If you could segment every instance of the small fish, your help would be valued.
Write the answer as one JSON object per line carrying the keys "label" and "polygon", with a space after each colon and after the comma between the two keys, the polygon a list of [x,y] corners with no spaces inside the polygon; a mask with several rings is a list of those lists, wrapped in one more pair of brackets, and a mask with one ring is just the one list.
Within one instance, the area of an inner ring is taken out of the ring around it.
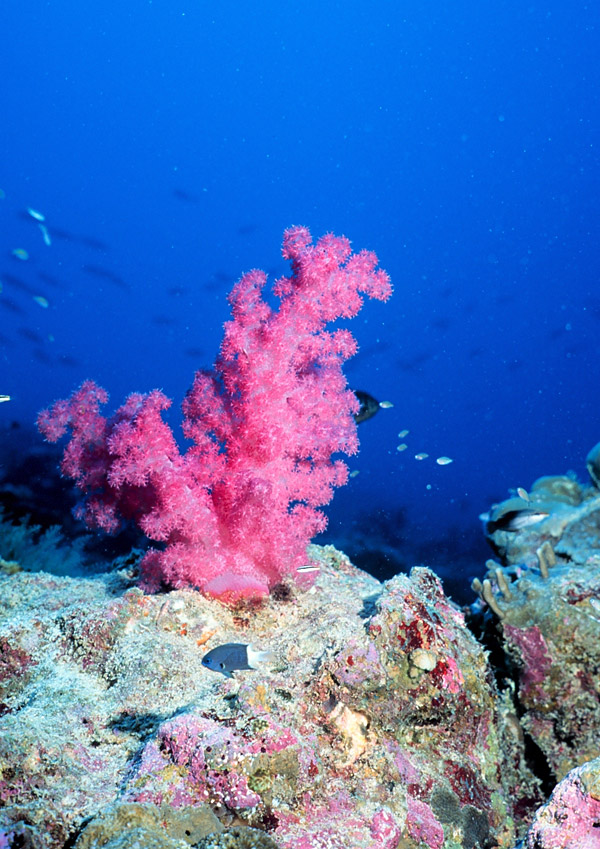
{"label": "small fish", "polygon": [[430,456],[426,453],[424,453],[423,452],[415,455],[415,459],[420,461],[426,459]]}
{"label": "small fish", "polygon": [[216,647],[207,653],[202,659],[202,664],[213,671],[218,672],[231,679],[233,671],[241,670],[257,669],[261,664],[273,662],[275,658],[273,653],[269,651],[258,651],[253,649],[251,645],[238,643],[228,643]]}
{"label": "small fish", "polygon": [[373,396],[366,392],[361,390],[353,390],[359,402],[360,406],[358,412],[353,415],[357,425],[373,417],[377,412],[379,410],[380,404]]}
{"label": "small fish", "polygon": [[392,402],[388,401],[379,402],[371,394],[361,390],[353,390],[360,404],[359,412],[354,415],[356,423],[359,424],[373,417],[379,409],[388,409],[394,406]]}
{"label": "small fish", "polygon": [[20,260],[25,261],[29,259],[29,254],[25,249],[21,248],[16,248],[12,250],[12,254],[15,258]]}
{"label": "small fish", "polygon": [[397,451],[401,452],[406,450],[408,447],[409,446],[405,443],[402,443],[397,446]]}
{"label": "small fish", "polygon": [[87,263],[81,266],[82,270],[88,274],[92,275],[101,279],[110,281],[121,288],[126,289],[128,288],[128,284],[117,274],[111,270],[101,266]]}
{"label": "small fish", "polygon": [[20,327],[17,329],[17,333],[24,338],[33,343],[42,345],[44,341],[43,337],[36,331],[28,327]]}
{"label": "small fish", "polygon": [[297,568],[296,571],[300,573],[308,573],[320,570],[320,566],[316,564],[308,564]]}
{"label": "small fish", "polygon": [[4,395],[0,395],[0,403],[5,402],[7,402],[11,400],[11,396],[10,395],[2,394]]}
{"label": "small fish", "polygon": [[398,433],[398,437],[402,439],[406,437],[409,433],[410,432],[408,429],[404,429]]}
{"label": "small fish", "polygon": [[518,496],[523,500],[527,502],[530,502],[530,497],[526,490],[522,487],[517,487],[516,491]]}
{"label": "small fish", "polygon": [[37,221],[41,222],[45,221],[45,216],[38,211],[30,207],[27,207],[27,213]]}
{"label": "small fish", "polygon": [[356,477],[360,474],[360,470],[356,469],[353,469],[349,474],[349,478],[351,478],[351,479]]}
{"label": "small fish", "polygon": [[195,203],[199,201],[199,197],[182,189],[177,188],[173,189],[172,193],[175,198],[184,202],[191,203]]}
{"label": "small fish", "polygon": [[441,456],[436,459],[437,464],[442,466],[447,465],[453,462],[452,458],[450,458],[446,456]]}
{"label": "small fish", "polygon": [[499,530],[509,532],[515,532],[544,520],[549,514],[549,512],[528,508],[517,510],[511,510],[501,516],[497,519],[487,521],[486,529],[488,534],[492,534]]}
{"label": "small fish", "polygon": [[48,308],[49,306],[49,302],[44,296],[38,295],[34,295],[33,299],[37,304],[43,308]]}
{"label": "small fish", "polygon": [[39,228],[42,234],[43,241],[46,246],[51,246],[51,238],[48,230],[45,225],[40,223]]}

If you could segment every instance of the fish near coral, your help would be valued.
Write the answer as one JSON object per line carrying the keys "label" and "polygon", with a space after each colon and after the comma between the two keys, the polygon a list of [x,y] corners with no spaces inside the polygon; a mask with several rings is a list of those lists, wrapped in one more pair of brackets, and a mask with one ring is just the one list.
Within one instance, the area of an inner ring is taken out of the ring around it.
{"label": "fish near coral", "polygon": [[213,671],[219,672],[229,678],[233,678],[232,673],[239,670],[254,670],[259,668],[264,664],[273,662],[275,658],[273,652],[255,650],[250,644],[228,643],[214,648],[203,657],[202,664]]}

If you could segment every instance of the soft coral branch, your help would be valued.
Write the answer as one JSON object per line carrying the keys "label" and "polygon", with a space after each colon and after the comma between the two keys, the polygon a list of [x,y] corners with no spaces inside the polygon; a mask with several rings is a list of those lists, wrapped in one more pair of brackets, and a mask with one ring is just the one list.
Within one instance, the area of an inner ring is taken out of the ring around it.
{"label": "soft coral branch", "polygon": [[195,585],[205,593],[227,599],[262,595],[305,562],[307,542],[327,524],[320,507],[330,502],[334,489],[347,481],[346,463],[331,456],[339,452],[354,454],[358,447],[354,418],[358,404],[343,375],[342,363],[356,352],[356,343],[348,330],[327,331],[328,322],[355,316],[362,304],[362,294],[385,301],[391,292],[389,277],[377,267],[377,256],[367,251],[352,255],[349,240],[328,234],[313,245],[308,229],[295,226],[284,233],[283,256],[292,263],[292,275],[275,281],[274,290],[281,303],[276,312],[262,298],[267,276],[255,270],[243,275],[229,297],[232,313],[213,372],[198,371],[183,404],[183,432],[192,444],[183,454],[161,414],[171,403],[160,391],[131,395],[109,420],[98,411],[107,400],[106,392],[88,380],[74,394],[39,414],[38,426],[48,441],[56,441],[71,430],[61,468],[85,494],[80,513],[89,525],[113,532],[122,520],[134,520],[150,539],[164,543],[164,550],[150,549],[141,563],[147,587]]}

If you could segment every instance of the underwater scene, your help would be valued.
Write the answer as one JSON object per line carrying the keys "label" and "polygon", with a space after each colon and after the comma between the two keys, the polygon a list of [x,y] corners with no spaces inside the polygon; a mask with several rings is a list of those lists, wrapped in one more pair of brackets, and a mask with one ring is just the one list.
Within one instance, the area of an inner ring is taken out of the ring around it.
{"label": "underwater scene", "polygon": [[0,183],[0,849],[600,849],[600,415],[595,391],[600,323],[600,69],[600,8],[591,3],[434,2],[132,0],[128,3],[24,0],[2,7],[3,65]]}

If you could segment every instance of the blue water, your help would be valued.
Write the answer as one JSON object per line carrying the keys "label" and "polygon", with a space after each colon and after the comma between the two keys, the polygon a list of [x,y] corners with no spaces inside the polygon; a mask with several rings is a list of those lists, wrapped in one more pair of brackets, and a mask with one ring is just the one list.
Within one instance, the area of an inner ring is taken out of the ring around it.
{"label": "blue water", "polygon": [[[600,438],[597,371],[600,322],[599,253],[599,6],[584,2],[328,2],[109,0],[22,0],[2,7],[2,122],[0,172],[1,392],[12,395],[0,408],[2,422],[32,423],[37,411],[90,376],[109,390],[114,407],[131,391],[161,388],[179,404],[196,368],[212,364],[228,312],[225,296],[240,273],[257,266],[276,276],[287,269],[279,253],[282,231],[292,224],[306,224],[316,236],[330,230],[376,252],[395,283],[389,304],[369,304],[351,325],[362,350],[348,368],[349,383],[395,405],[359,427],[363,450],[350,466],[360,472],[331,504],[329,539],[351,535],[369,509],[413,556],[451,575],[473,575],[487,554],[477,515],[515,486],[528,486],[539,475],[573,470],[585,479],[584,455]],[[27,206],[44,213],[52,244],[47,246]],[[11,255],[19,247],[30,254],[25,262]],[[440,454],[454,459],[448,466],[434,464]]]}

